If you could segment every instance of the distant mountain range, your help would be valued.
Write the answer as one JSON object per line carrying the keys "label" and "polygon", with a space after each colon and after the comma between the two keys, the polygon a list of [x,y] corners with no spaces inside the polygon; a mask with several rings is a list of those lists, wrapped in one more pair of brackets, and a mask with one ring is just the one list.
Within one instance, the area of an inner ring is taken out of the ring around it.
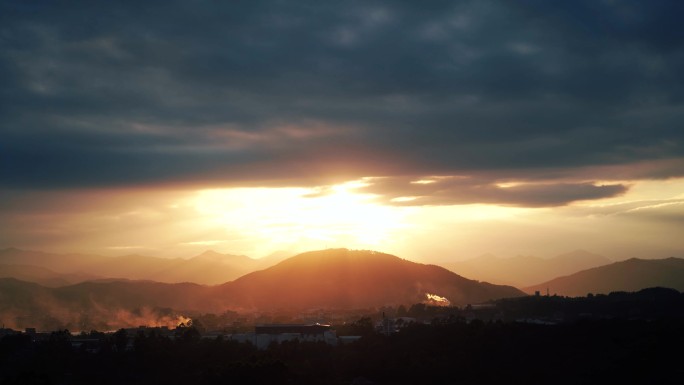
{"label": "distant mountain range", "polygon": [[[0,251],[0,277],[11,277],[51,287],[62,286],[102,278],[121,278],[135,280],[149,280],[167,283],[192,282],[207,285],[216,285],[235,280],[243,275],[270,267],[290,256],[281,252],[258,260],[242,255],[223,254],[211,250],[190,258],[165,258],[140,255],[128,255],[113,257],[84,254],[57,254],[8,248]],[[493,283],[524,287],[583,270],[611,263],[606,257],[579,250],[549,259],[527,256],[518,256],[510,258],[501,258],[491,255],[487,255],[464,261],[442,264],[446,268],[466,278]]]}
{"label": "distant mountain range", "polygon": [[608,258],[582,250],[578,250],[547,259],[531,256],[519,256],[508,258],[502,258],[489,254],[469,260],[443,264],[446,268],[466,277],[492,283],[512,285],[518,287],[523,287],[532,285],[558,277],[574,273],[579,271],[612,263]]}
{"label": "distant mountain range", "polygon": [[[174,317],[189,312],[257,311],[326,309],[355,309],[405,305],[431,301],[443,304],[461,305],[526,295],[514,287],[471,280],[439,266],[416,263],[391,255],[377,252],[334,249],[304,253],[265,267],[276,258],[259,262],[246,257],[210,252],[188,259],[169,259],[135,256],[107,257],[72,254],[53,254],[7,249],[0,251],[0,323],[16,327],[56,327],[80,330],[84,329],[177,323]],[[659,260],[633,259],[592,268],[534,285],[527,286],[525,291],[530,294],[537,290],[565,296],[580,296],[617,291],[633,291],[659,286],[684,291],[684,259],[670,258]],[[559,271],[576,268],[582,264],[598,263],[605,260],[587,252],[576,252],[545,261],[529,257],[502,259],[483,256],[499,266],[508,266],[510,274],[522,273],[523,260],[533,261],[526,269],[546,263]],[[247,264],[253,271],[235,279],[227,279],[216,286],[193,283],[168,283],[183,281],[214,282],[222,277],[238,275],[239,264]],[[482,275],[470,271],[470,275],[482,279]],[[168,282],[156,282],[154,277],[160,277]],[[136,281],[117,277],[134,277]],[[526,279],[534,279],[531,272]]]}
{"label": "distant mountain range", "polygon": [[[164,258],[136,255],[114,257],[80,254],[56,254],[8,248],[0,251],[0,264],[7,267],[0,267],[0,277],[12,277],[49,286],[59,286],[59,282],[76,283],[99,277],[110,277],[143,280],[151,280],[168,283],[192,282],[210,285],[221,284],[235,279],[247,273],[271,266],[287,257],[279,254],[260,259],[254,259],[241,255],[222,254],[212,251],[208,251],[189,259],[175,258]],[[30,267],[46,269],[41,272],[37,270],[30,271]],[[24,266],[11,268],[18,265]]]}
{"label": "distant mountain range", "polygon": [[546,294],[547,287],[551,295],[556,294],[564,296],[585,296],[589,293],[601,293],[605,294],[618,291],[636,291],[651,287],[665,287],[675,289],[679,291],[684,291],[684,259],[676,258],[669,258],[655,260],[631,259],[578,272],[574,274],[553,279],[543,283],[527,287],[523,289],[530,294],[539,291]]}
{"label": "distant mountain range", "polygon": [[248,274],[235,281],[216,286],[206,286],[190,283],[172,284],[146,281],[102,280],[55,288],[50,288],[9,278],[0,279],[0,321],[18,327],[56,325],[73,329],[131,326],[138,324],[155,324],[160,308],[217,313],[227,310],[273,310],[277,309],[302,310],[315,308],[342,309],[366,308],[388,305],[406,305],[426,301],[428,293],[444,298],[457,306],[506,297],[524,296],[523,292],[513,287],[496,285],[469,280],[438,266],[418,264],[391,255],[369,251],[352,251],[344,249],[334,249],[297,255],[269,268]]}
{"label": "distant mountain range", "polygon": [[36,283],[48,287],[56,287],[65,286],[81,282],[104,278],[99,276],[82,273],[58,273],[52,270],[38,266],[26,265],[0,264],[0,278],[13,278],[24,281]]}

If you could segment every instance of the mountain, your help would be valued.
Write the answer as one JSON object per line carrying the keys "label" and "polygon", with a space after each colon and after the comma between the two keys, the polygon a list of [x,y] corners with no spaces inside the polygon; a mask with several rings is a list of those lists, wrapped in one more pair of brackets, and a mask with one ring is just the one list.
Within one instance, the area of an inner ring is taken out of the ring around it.
{"label": "mountain", "polygon": [[590,293],[608,293],[618,291],[636,291],[650,287],[664,287],[684,291],[684,259],[674,258],[647,260],[635,258],[607,265],[586,270],[567,276],[560,277],[546,282],[525,288],[528,293],[532,293],[537,290],[544,293],[548,289],[550,293],[566,296],[584,296]]}
{"label": "mountain", "polygon": [[[188,259],[178,258],[162,258],[134,254],[114,257],[80,254],[55,254],[9,248],[0,251],[0,264],[7,265],[21,265],[48,269],[61,274],[71,274],[71,277],[61,277],[72,283],[83,281],[75,278],[80,276],[111,277],[139,280],[151,280],[168,283],[191,282],[210,285],[218,284],[233,280],[247,273],[268,267],[280,260],[276,257],[256,260],[243,255],[220,254],[214,251],[208,251]],[[4,275],[33,282],[39,281],[17,271],[17,275]],[[50,286],[59,286],[55,282],[45,285]]]}
{"label": "mountain", "polygon": [[519,287],[528,286],[558,277],[574,273],[583,270],[608,264],[613,262],[605,257],[582,250],[578,250],[547,259],[531,256],[519,256],[508,258],[502,258],[489,254],[469,260],[444,264],[446,268],[463,276],[493,283],[513,285]]}
{"label": "mountain", "polygon": [[[174,282],[179,282],[188,281],[211,285],[221,284],[235,279],[250,272],[267,268],[277,263],[290,256],[278,253],[259,259],[255,259],[242,255],[223,254],[210,250],[187,260],[162,273],[166,279],[165,281],[173,281],[173,277],[178,277]],[[181,279],[181,277],[194,277],[198,278],[193,280]]]}
{"label": "mountain", "polygon": [[106,257],[82,254],[57,254],[34,251],[30,251],[14,248],[0,249],[0,264],[34,266],[49,269],[58,273],[72,273],[79,272],[81,267],[96,263]]}
{"label": "mountain", "polygon": [[223,283],[255,270],[259,267],[257,261],[243,255],[222,254],[212,251],[208,251],[189,259],[177,258],[165,258],[134,255],[115,257],[103,257],[98,263],[82,266],[85,271],[110,277],[120,277],[139,280],[151,280],[168,283],[191,282],[210,285]]}
{"label": "mountain", "polygon": [[[0,321],[15,327],[50,327],[69,328],[73,330],[116,328],[124,326],[163,324],[160,318],[175,323],[174,310],[221,313],[226,310],[265,311],[277,309],[302,310],[314,308],[354,309],[425,302],[429,293],[444,297],[456,306],[496,299],[526,295],[518,289],[469,280],[438,266],[414,263],[391,255],[369,251],[350,251],[343,248],[305,253],[289,258],[270,268],[248,274],[234,281],[215,286],[206,286],[189,283],[168,284],[159,282],[112,279],[94,281],[56,288],[49,288],[8,278],[0,279]],[[210,259],[221,257],[209,254],[202,257]]]}
{"label": "mountain", "polygon": [[290,308],[304,309],[320,307],[327,308],[357,308],[425,302],[428,293],[447,298],[452,304],[462,305],[506,297],[514,297],[524,295],[520,290],[509,286],[501,286],[469,280],[438,266],[415,263],[387,254],[370,251],[355,251],[344,249],[332,249],[304,253],[288,259],[270,268],[248,274],[234,281],[222,285],[218,290],[230,305],[235,307],[265,309]]}
{"label": "mountain", "polygon": [[173,309],[184,309],[184,307],[206,306],[204,299],[208,288],[194,284],[169,284],[140,281],[118,281],[86,282],[74,285],[56,288],[50,288],[12,278],[0,278],[0,324],[15,329],[34,327],[40,330],[70,329],[78,331],[95,329],[103,331],[117,329],[123,327],[136,327],[141,325],[158,326],[175,326],[186,319]]}
{"label": "mountain", "polygon": [[84,311],[91,307],[95,307],[107,309],[133,309],[145,307],[151,308],[155,307],[170,308],[181,310],[219,310],[211,307],[212,300],[207,297],[209,287],[192,283],[184,283],[170,284],[151,281],[104,280],[85,282],[74,285],[53,289],[52,293],[57,301],[79,311]]}
{"label": "mountain", "polygon": [[102,278],[98,276],[80,273],[58,273],[46,268],[28,265],[14,265],[0,264],[0,278],[15,278],[19,280],[35,283],[48,287],[56,287],[65,286],[82,282]]}
{"label": "mountain", "polygon": [[[0,314],[5,315],[4,313],[9,310],[15,310],[19,309],[23,311],[16,312],[16,316],[20,316],[26,314],[26,309],[41,308],[36,304],[43,303],[51,297],[52,290],[43,286],[34,283],[22,281],[12,278],[0,278]],[[6,316],[0,319],[4,323]]]}

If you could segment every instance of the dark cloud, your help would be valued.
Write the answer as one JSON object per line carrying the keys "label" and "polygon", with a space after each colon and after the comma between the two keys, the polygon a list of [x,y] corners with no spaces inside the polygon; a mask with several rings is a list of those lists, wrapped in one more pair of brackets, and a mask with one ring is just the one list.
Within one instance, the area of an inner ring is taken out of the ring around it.
{"label": "dark cloud", "polygon": [[627,191],[627,186],[619,184],[599,185],[592,183],[564,183],[560,182],[550,183],[507,183],[469,177],[433,177],[427,178],[405,177],[393,177],[391,178],[370,178],[366,180],[367,186],[360,189],[361,192],[379,195],[380,202],[387,204],[406,206],[439,205],[452,205],[478,203],[531,207],[561,206],[575,201],[600,199],[619,195]]}
{"label": "dark cloud", "polygon": [[[626,188],[617,183],[601,186],[587,180],[618,180],[607,170],[642,165],[639,178],[663,178],[684,175],[684,132],[680,127],[684,117],[684,28],[678,19],[684,4],[675,1],[651,2],[578,1],[559,4],[541,1],[386,2],[382,1],[322,2],[235,1],[231,2],[73,2],[69,3],[0,1],[0,186],[7,188],[74,188],[177,183],[206,183],[228,185],[318,185],[347,178],[412,175],[466,175],[487,180],[479,196],[477,185],[468,184],[467,193],[426,194],[422,204],[465,203],[474,199],[510,204],[546,206],[619,194]],[[520,187],[501,189],[494,186],[502,179],[528,181]],[[544,181],[571,174],[571,180]]]}

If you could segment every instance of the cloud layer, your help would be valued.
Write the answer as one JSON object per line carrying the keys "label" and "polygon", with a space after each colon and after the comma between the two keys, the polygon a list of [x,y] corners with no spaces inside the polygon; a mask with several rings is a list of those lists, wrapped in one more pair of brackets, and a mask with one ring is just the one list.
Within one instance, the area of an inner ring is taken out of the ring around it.
{"label": "cloud layer", "polygon": [[[492,203],[537,206],[562,205],[572,201],[613,196],[625,191],[624,179],[684,177],[684,72],[684,28],[679,19],[684,10],[681,2],[520,1],[405,2],[355,1],[342,3],[261,1],[247,2],[72,2],[68,4],[3,1],[0,5],[0,185],[4,189],[52,189],[166,184],[219,186],[313,186],[370,176],[391,177],[393,190],[379,181],[372,192],[383,192],[386,201],[403,196],[420,196],[413,204]],[[410,185],[411,178],[430,175],[467,176],[443,180],[433,185]],[[525,182],[517,187],[496,187],[507,181]]]}
{"label": "cloud layer", "polygon": [[627,186],[619,184],[605,185],[597,185],[589,183],[548,183],[498,184],[488,180],[479,180],[468,177],[437,177],[426,179],[402,178],[372,178],[366,179],[367,185],[360,190],[380,196],[383,203],[397,205],[453,205],[474,203],[508,205],[528,207],[562,206],[575,201],[599,199],[619,195],[627,191]]}

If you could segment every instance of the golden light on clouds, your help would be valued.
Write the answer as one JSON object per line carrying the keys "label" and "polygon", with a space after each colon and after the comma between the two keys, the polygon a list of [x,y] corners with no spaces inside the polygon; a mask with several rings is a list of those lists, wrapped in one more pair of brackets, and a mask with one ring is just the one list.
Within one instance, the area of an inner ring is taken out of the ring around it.
{"label": "golden light on clouds", "polygon": [[198,191],[193,200],[195,210],[209,223],[223,227],[228,232],[239,232],[241,236],[252,239],[256,255],[283,248],[305,250],[313,248],[330,247],[374,248],[381,249],[392,241],[395,233],[408,227],[406,217],[415,208],[399,208],[380,205],[373,202],[374,195],[355,193],[355,188],[360,187],[362,182],[355,181],[329,187],[323,192],[305,188],[252,188],[210,189]]}
{"label": "golden light on clouds", "polygon": [[525,207],[488,204],[426,205],[398,205],[370,192],[366,186],[378,179],[365,179],[317,188],[205,188],[188,186],[182,189],[156,188],[105,191],[98,190],[52,195],[53,203],[49,206],[36,205],[45,195],[25,196],[28,203],[6,217],[5,237],[13,241],[6,246],[58,252],[79,252],[111,255],[140,254],[164,257],[190,257],[211,249],[223,253],[242,254],[257,258],[279,251],[296,252],[335,247],[378,250],[429,263],[474,257],[486,253],[507,256],[520,254],[550,256],[581,248],[619,259],[630,257],[663,257],[677,255],[684,211],[684,178],[660,181],[624,181],[631,187],[626,194],[605,199],[581,201],[558,207]]}
{"label": "golden light on clouds", "polygon": [[[662,35],[682,32],[674,2],[636,2],[629,17],[622,2],[604,2],[587,12],[608,25],[621,26],[618,36],[611,28],[597,28],[588,34],[586,23],[564,23],[562,28],[552,28],[569,8],[556,12],[522,13],[517,2],[500,1],[481,6],[479,2],[448,2],[425,10],[420,1],[396,5],[365,2],[278,9],[278,23],[260,7],[242,7],[230,1],[208,7],[193,7],[194,33],[157,23],[157,6],[119,7],[78,11],[110,15],[94,27],[73,31],[73,9],[3,5],[3,31],[16,31],[0,39],[0,79],[7,79],[0,94],[0,246],[66,252],[190,257],[207,250],[259,257],[281,249],[302,251],[331,247],[370,248],[409,257],[467,258],[485,253],[553,255],[581,248],[617,258],[684,255],[684,144],[680,77],[682,58],[679,39],[662,39]],[[164,6],[164,14],[184,15],[188,9]],[[467,19],[465,23],[446,20],[457,13]],[[509,25],[526,25],[511,36]],[[219,13],[236,16],[227,24]]]}

